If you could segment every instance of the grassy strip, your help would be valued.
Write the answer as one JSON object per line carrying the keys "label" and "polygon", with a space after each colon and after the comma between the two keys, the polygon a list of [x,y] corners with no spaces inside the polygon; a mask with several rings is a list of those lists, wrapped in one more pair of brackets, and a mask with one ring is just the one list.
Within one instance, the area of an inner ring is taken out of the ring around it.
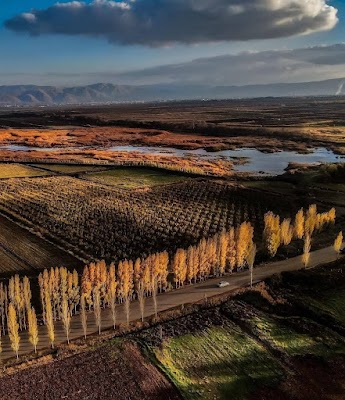
{"label": "grassy strip", "polygon": [[0,179],[18,178],[25,177],[29,177],[44,176],[48,174],[48,173],[44,171],[40,171],[34,168],[32,168],[28,166],[18,164],[14,164],[0,163]]}
{"label": "grassy strip", "polygon": [[95,182],[103,184],[119,186],[130,189],[134,189],[140,187],[153,186],[174,183],[188,179],[187,177],[180,174],[175,174],[165,171],[153,170],[145,168],[119,168],[111,170],[87,174],[86,178]]}
{"label": "grassy strip", "polygon": [[230,325],[225,328],[213,327],[194,335],[189,334],[167,340],[162,347],[154,350],[155,355],[167,374],[179,389],[186,399],[245,399],[250,392],[259,386],[277,384],[283,373],[279,365],[266,351],[261,345],[242,332],[236,325]]}

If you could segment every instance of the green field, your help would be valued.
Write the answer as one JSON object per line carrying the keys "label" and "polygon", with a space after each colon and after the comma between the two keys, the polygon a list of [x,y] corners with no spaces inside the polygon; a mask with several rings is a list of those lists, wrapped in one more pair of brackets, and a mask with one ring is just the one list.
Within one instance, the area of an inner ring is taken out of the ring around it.
{"label": "green field", "polygon": [[92,172],[96,172],[101,171],[105,169],[106,168],[101,166],[83,165],[79,165],[59,164],[33,164],[35,167],[40,168],[54,172],[69,174],[79,173]]}
{"label": "green field", "polygon": [[85,178],[102,184],[118,186],[129,189],[133,189],[143,187],[148,187],[173,183],[188,179],[187,176],[176,174],[161,170],[155,170],[147,168],[118,168],[110,170],[86,174]]}
{"label": "green field", "polygon": [[155,349],[155,355],[169,376],[181,391],[185,399],[241,399],[246,397],[254,387],[264,385],[276,385],[283,373],[279,365],[259,343],[244,333],[237,327],[229,323],[226,328],[214,327],[198,334],[181,336],[165,341],[161,349]]}
{"label": "green field", "polygon": [[[265,315],[263,316],[257,316],[251,319],[252,329],[256,329],[260,336],[270,343],[272,347],[276,348],[290,356],[299,356],[314,355],[327,359],[329,355],[329,348],[333,349],[332,354],[340,353],[345,355],[345,342],[344,338],[328,329],[305,318],[295,317],[291,322],[296,326],[304,326],[310,328],[308,332],[300,332],[288,326],[289,319],[285,318],[283,319],[273,318]],[[315,333],[311,330],[315,326]]]}
{"label": "green field", "polygon": [[328,290],[323,293],[322,296],[314,297],[308,296],[304,296],[299,300],[304,302],[306,306],[310,308],[314,311],[318,313],[326,314],[333,319],[339,324],[345,327],[345,287],[344,291],[334,290]]}
{"label": "green field", "polygon": [[[296,376],[306,393],[318,393],[319,389],[310,386],[310,381],[303,379],[303,373],[312,374],[319,369],[332,370],[335,360],[345,360],[345,277],[342,273],[343,261],[339,260],[339,268],[323,267],[308,271],[298,271],[284,274],[280,279],[270,280],[264,285],[253,291],[249,290],[232,298],[220,306],[198,312],[174,321],[169,327],[162,330],[163,339],[159,342],[151,341],[159,332],[152,332],[144,337],[156,363],[169,377],[187,400],[226,400],[231,399],[240,400],[259,399],[289,398],[292,386],[296,384]],[[324,382],[311,383],[328,392],[329,388],[324,388]],[[337,374],[337,366],[330,374],[330,380]],[[306,366],[304,370],[300,370],[301,363]]]}
{"label": "green field", "polygon": [[27,177],[44,176],[48,174],[47,172],[36,169],[29,166],[18,164],[17,164],[0,163],[0,179],[16,178]]}

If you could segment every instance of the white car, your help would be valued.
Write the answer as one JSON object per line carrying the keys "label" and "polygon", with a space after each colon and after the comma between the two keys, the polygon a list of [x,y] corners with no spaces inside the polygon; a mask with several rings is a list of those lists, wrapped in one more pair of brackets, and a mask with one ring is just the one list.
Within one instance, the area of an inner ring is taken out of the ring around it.
{"label": "white car", "polygon": [[223,288],[229,286],[229,282],[226,281],[222,281],[218,283],[218,287],[220,288]]}

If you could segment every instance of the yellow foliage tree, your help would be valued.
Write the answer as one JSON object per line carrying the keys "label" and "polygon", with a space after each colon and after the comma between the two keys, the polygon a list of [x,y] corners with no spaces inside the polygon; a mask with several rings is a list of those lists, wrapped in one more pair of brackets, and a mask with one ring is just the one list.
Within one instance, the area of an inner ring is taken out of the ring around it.
{"label": "yellow foliage tree", "polygon": [[54,348],[55,336],[54,318],[53,314],[51,301],[50,296],[48,291],[46,291],[45,294],[45,301],[46,319],[46,323],[48,335],[51,345],[52,348]]}
{"label": "yellow foliage tree", "polygon": [[294,228],[296,238],[301,239],[303,238],[304,234],[305,218],[303,209],[300,209],[297,213],[295,217],[295,221]]}
{"label": "yellow foliage tree", "polygon": [[82,294],[80,300],[80,314],[81,322],[83,330],[84,337],[86,340],[87,332],[87,320],[86,305],[85,296],[86,295]]}
{"label": "yellow foliage tree", "polygon": [[304,239],[304,245],[303,249],[302,262],[305,268],[309,265],[310,259],[311,241],[311,237],[308,235],[306,235]]}
{"label": "yellow foliage tree", "polygon": [[269,255],[273,258],[275,256],[281,243],[280,221],[280,217],[271,212],[265,213],[264,220],[265,225],[264,232],[264,239],[265,245]]}
{"label": "yellow foliage tree", "polygon": [[291,219],[284,219],[281,224],[280,230],[281,236],[281,243],[282,243],[286,246],[290,244],[293,238],[294,232],[293,226],[291,224]]}
{"label": "yellow foliage tree", "polygon": [[246,262],[247,262],[250,273],[250,286],[252,289],[253,281],[253,273],[255,260],[257,251],[257,247],[255,243],[252,243],[250,247],[249,251],[247,255]]}
{"label": "yellow foliage tree", "polygon": [[38,326],[36,314],[35,310],[32,306],[28,311],[28,317],[29,337],[30,343],[32,344],[34,348],[34,352],[37,353],[37,347],[39,339],[38,332]]}
{"label": "yellow foliage tree", "polygon": [[9,337],[11,344],[11,346],[16,355],[16,356],[18,360],[19,355],[20,337],[19,332],[19,328],[16,309],[14,305],[11,303],[9,304],[8,313],[8,331]]}
{"label": "yellow foliage tree", "polygon": [[334,242],[334,249],[337,255],[337,259],[339,257],[340,253],[343,243],[343,234],[341,230],[338,235]]}

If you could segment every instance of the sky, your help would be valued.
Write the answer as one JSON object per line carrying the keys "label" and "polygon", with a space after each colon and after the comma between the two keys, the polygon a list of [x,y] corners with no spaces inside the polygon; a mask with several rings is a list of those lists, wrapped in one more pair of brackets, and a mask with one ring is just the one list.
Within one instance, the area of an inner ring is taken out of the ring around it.
{"label": "sky", "polygon": [[197,84],[207,82],[217,85],[287,82],[296,82],[345,77],[345,2],[341,0],[328,1],[324,0],[125,0],[121,1],[101,0],[78,1],[26,0],[2,0],[0,4],[0,51],[3,56],[0,65],[0,85],[33,84],[70,86],[101,82],[109,82],[123,84],[150,84],[154,83]]}

